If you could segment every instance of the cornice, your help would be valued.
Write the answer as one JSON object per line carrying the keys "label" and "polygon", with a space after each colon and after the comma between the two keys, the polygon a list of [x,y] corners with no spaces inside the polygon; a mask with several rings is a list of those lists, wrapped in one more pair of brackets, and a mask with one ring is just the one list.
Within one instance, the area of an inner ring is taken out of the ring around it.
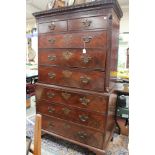
{"label": "cornice", "polygon": [[38,12],[33,13],[33,16],[35,16],[35,18],[38,18],[42,16],[53,14],[57,13],[61,13],[70,11],[74,10],[85,9],[96,7],[100,7],[105,6],[113,7],[120,19],[123,15],[123,14],[119,4],[117,1],[118,0],[101,0],[99,1],[92,2],[80,4],[78,5],[74,5],[65,7],[57,8],[52,9]]}

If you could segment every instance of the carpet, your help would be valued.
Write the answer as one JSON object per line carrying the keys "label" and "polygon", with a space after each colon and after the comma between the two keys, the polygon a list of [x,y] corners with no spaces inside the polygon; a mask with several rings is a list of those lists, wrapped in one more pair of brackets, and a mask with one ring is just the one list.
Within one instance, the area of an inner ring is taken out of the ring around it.
{"label": "carpet", "polygon": [[[42,138],[42,155],[90,155],[90,153],[96,155],[87,149],[74,144],[60,139],[47,134],[45,134]],[[128,150],[128,137],[123,135],[114,134],[114,138],[112,142],[109,143],[107,150],[106,155],[129,155]],[[31,139],[33,139],[35,118],[34,115],[29,117],[28,116],[26,123],[26,135],[33,138]],[[33,144],[33,141],[32,142]]]}

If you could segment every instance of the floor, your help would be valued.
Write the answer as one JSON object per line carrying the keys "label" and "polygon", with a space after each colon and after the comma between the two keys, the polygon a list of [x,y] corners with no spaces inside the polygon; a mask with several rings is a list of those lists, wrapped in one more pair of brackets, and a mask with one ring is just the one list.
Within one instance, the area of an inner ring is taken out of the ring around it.
{"label": "floor", "polygon": [[[60,139],[54,137],[49,135],[44,135],[42,138],[42,155],[88,155],[91,153],[86,149],[81,147]],[[114,134],[114,139],[113,141],[109,143],[107,150],[106,155],[128,155],[128,137],[123,135]],[[35,96],[31,97],[31,107],[26,110],[27,117],[26,126],[26,135],[32,137],[33,139],[34,123],[34,115],[36,114],[35,105]]]}

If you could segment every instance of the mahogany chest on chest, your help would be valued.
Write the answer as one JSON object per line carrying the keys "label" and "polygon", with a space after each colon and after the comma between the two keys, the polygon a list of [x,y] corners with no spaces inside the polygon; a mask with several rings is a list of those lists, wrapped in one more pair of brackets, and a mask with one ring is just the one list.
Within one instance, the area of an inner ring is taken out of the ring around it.
{"label": "mahogany chest on chest", "polygon": [[36,88],[36,112],[43,115],[42,128],[43,131],[58,137],[88,148],[98,154],[104,154],[108,143],[110,141],[115,125],[115,108],[116,96],[113,92],[113,88],[115,84],[113,80],[117,70],[118,37],[119,35],[119,21],[122,16],[122,12],[116,0],[105,0],[61,8],[53,9],[46,11],[38,12],[33,14],[37,20],[38,26],[38,54],[39,76],[38,82]]}

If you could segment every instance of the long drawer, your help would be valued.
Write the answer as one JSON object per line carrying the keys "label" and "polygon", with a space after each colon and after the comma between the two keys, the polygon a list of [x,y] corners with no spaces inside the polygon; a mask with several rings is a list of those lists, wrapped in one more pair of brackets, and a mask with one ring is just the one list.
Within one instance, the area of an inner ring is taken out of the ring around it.
{"label": "long drawer", "polygon": [[43,49],[41,50],[40,50],[38,54],[39,54],[39,64],[44,64],[60,66],[72,67],[85,68],[89,68],[98,69],[104,71],[105,69],[106,54],[106,50],[97,49],[99,50],[93,49],[87,49],[87,53],[85,54],[82,53],[82,49],[47,49]]}
{"label": "long drawer", "polygon": [[85,144],[99,148],[102,148],[103,142],[104,133],[98,132],[81,126],[73,123],[62,120],[57,118],[45,116],[43,114],[42,121],[42,129],[43,129],[50,132],[60,135]]}
{"label": "long drawer", "polygon": [[84,48],[85,45],[85,48],[105,48],[106,50],[107,36],[107,32],[105,31],[98,31],[96,32],[85,32],[81,33],[63,34],[40,34],[39,37],[38,44],[39,48]]}
{"label": "long drawer", "polygon": [[101,114],[93,112],[89,112],[85,110],[80,109],[71,107],[63,104],[54,103],[49,101],[37,100],[37,104],[36,108],[37,112],[51,116],[57,117],[62,119],[77,123],[94,128],[95,128],[99,130],[104,131],[105,125],[105,121],[106,115]]}
{"label": "long drawer", "polygon": [[45,100],[57,103],[61,103],[72,106],[93,111],[104,113],[106,113],[107,109],[107,104],[109,99],[110,98],[106,96],[93,94],[80,92],[81,91],[77,92],[69,91],[65,89],[64,90],[60,89],[51,88],[38,85],[37,87],[36,85],[36,96],[37,100]]}
{"label": "long drawer", "polygon": [[39,77],[38,81],[43,83],[52,84],[63,86],[79,88],[86,89],[94,90],[99,91],[104,91],[104,86],[105,74],[104,72],[94,71],[85,70],[73,69],[65,69],[58,67],[40,66],[39,67]]}

